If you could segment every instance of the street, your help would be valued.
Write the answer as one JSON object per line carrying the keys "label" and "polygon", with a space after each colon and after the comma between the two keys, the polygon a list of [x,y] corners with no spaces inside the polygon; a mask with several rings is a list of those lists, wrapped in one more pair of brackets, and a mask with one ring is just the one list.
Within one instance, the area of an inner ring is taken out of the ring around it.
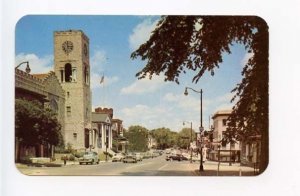
{"label": "street", "polygon": [[102,162],[97,165],[80,165],[76,162],[72,163],[72,162],[65,166],[59,167],[21,167],[17,168],[24,174],[37,176],[50,175],[56,176],[58,175],[71,176],[191,176],[196,175],[194,170],[199,167],[199,163],[191,163],[187,161],[177,162],[179,161],[174,161],[170,162],[165,160],[165,155],[164,155],[151,159],[144,159],[143,161],[136,163],[110,162]]}

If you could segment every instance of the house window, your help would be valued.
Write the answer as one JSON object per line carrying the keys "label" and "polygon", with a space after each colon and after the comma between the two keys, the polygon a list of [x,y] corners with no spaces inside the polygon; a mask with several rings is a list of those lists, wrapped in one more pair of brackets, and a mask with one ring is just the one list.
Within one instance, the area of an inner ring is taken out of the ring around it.
{"label": "house window", "polygon": [[223,126],[226,126],[227,124],[227,119],[223,119],[222,122]]}
{"label": "house window", "polygon": [[231,143],[230,146],[231,149],[235,149],[235,143]]}
{"label": "house window", "polygon": [[52,110],[53,111],[57,114],[58,112],[58,106],[57,102],[53,99],[51,99],[50,103],[50,107]]}
{"label": "house window", "polygon": [[67,98],[71,97],[70,96],[70,92],[67,92]]}
{"label": "house window", "polygon": [[67,117],[71,117],[71,107],[69,106],[66,107],[67,113]]}
{"label": "house window", "polygon": [[73,133],[73,139],[76,140],[77,140],[77,133]]}

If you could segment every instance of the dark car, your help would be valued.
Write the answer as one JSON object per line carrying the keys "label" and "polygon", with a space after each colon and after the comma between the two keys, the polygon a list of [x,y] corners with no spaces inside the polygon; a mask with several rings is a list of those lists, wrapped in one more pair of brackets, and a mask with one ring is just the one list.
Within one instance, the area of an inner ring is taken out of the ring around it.
{"label": "dark car", "polygon": [[187,158],[180,154],[174,154],[166,156],[166,160],[169,161],[170,160],[171,161],[176,160],[180,161],[185,160],[189,160]]}

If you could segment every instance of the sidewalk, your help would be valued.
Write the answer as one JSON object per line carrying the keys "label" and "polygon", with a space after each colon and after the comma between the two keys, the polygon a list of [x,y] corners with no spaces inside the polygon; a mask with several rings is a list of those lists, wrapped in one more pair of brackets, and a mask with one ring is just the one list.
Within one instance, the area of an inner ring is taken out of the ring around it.
{"label": "sidewalk", "polygon": [[200,164],[201,163],[197,162],[199,164],[193,164],[192,166],[192,170],[193,168],[195,174],[199,176],[253,176],[258,175],[254,173],[254,169],[252,167],[244,166],[240,166],[240,164],[238,163],[232,163],[231,167],[230,165],[229,167],[229,163],[220,163],[219,168],[219,173],[218,170],[218,162],[208,161],[206,161],[203,165],[204,171],[200,172],[199,170]]}

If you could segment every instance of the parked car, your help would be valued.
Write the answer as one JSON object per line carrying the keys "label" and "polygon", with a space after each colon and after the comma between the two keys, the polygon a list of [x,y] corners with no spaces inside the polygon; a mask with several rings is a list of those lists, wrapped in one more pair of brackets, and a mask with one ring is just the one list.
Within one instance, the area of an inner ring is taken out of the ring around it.
{"label": "parked car", "polygon": [[160,156],[161,155],[157,152],[156,151],[152,152],[152,158]]}
{"label": "parked car", "polygon": [[167,161],[171,161],[176,160],[180,161],[185,160],[189,160],[187,158],[180,154],[170,154],[172,155],[167,155],[166,158]]}
{"label": "parked car", "polygon": [[144,153],[143,154],[143,159],[147,159],[152,158],[152,154],[150,152],[146,152]]}
{"label": "parked car", "polygon": [[143,157],[141,153],[134,153],[135,156],[137,161],[142,161]]}
{"label": "parked car", "polygon": [[182,153],[182,156],[188,160],[190,160],[191,156],[189,153]]}
{"label": "parked car", "polygon": [[99,160],[98,153],[90,151],[89,152],[85,152],[83,155],[83,157],[79,158],[79,164],[81,165],[83,163],[88,164],[88,163],[92,164],[97,163],[95,164],[99,164]]}
{"label": "parked car", "polygon": [[128,163],[129,162],[133,163],[137,163],[137,160],[135,155],[133,154],[128,154],[124,157],[123,162],[124,163]]}
{"label": "parked car", "polygon": [[125,156],[123,153],[117,153],[115,154],[114,154],[112,158],[112,162],[116,162],[123,161],[123,160]]}

